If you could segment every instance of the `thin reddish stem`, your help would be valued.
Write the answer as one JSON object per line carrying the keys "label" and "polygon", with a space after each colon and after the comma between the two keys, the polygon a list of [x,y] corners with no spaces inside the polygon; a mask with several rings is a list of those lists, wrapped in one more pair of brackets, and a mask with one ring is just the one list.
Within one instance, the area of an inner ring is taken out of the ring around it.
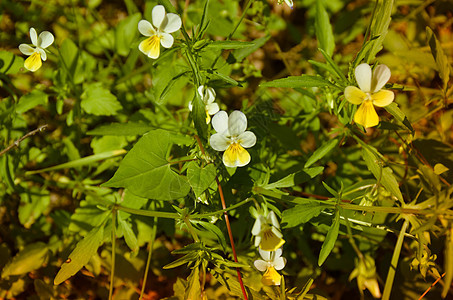
{"label": "thin reddish stem", "polygon": [[445,273],[440,276],[442,277],[437,278],[437,280],[433,283],[432,284],[420,297],[418,300],[422,300],[425,295],[441,280],[446,274],[447,273]]}
{"label": "thin reddish stem", "polygon": [[[225,211],[224,211],[224,215],[231,246],[233,254],[234,260],[236,263],[238,262],[234,241],[230,224],[227,212]],[[223,211],[226,210],[226,206],[223,191],[221,185],[217,176],[215,177],[218,187],[220,197]],[[247,294],[245,289],[240,271],[241,270],[237,267],[236,269],[240,286],[245,300],[248,300]],[[199,137],[196,134],[195,137],[203,155],[205,155],[205,151],[201,141]]]}

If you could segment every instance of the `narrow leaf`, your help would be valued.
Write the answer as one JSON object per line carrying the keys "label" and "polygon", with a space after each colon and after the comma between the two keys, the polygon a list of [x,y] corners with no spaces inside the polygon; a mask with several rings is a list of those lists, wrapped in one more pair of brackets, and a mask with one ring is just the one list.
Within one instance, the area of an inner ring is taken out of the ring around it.
{"label": "narrow leaf", "polygon": [[340,140],[336,138],[331,140],[330,140],[325,143],[313,153],[307,161],[304,166],[304,168],[308,168],[309,167],[316,162],[321,159],[329,153],[337,146],[340,141]]}
{"label": "narrow leaf", "polygon": [[398,105],[394,102],[389,105],[384,107],[387,111],[388,112],[404,125],[405,125],[407,129],[409,129],[413,134],[414,132],[414,130],[410,122],[407,118],[405,114],[399,109]]}
{"label": "narrow leaf", "polygon": [[252,47],[256,44],[252,41],[253,42],[239,41],[213,41],[206,45],[206,48],[219,49],[223,50],[232,49],[240,49]]}
{"label": "narrow leaf", "polygon": [[86,235],[84,239],[79,242],[69,256],[68,260],[64,262],[54,280],[54,284],[58,285],[64,281],[78,272],[82,267],[88,263],[90,259],[97,251],[100,246],[103,242],[104,231],[104,227],[100,226],[93,229]]}
{"label": "narrow leaf", "polygon": [[282,221],[282,225],[286,228],[293,227],[303,224],[309,221],[313,218],[317,216],[325,209],[331,206],[324,205],[318,201],[308,201],[310,202],[300,204],[290,209],[283,211]]}
{"label": "narrow leaf", "polygon": [[333,249],[338,236],[339,231],[340,219],[340,215],[339,210],[336,210],[334,220],[333,218],[332,225],[328,231],[324,242],[322,246],[318,260],[318,266],[321,266],[325,261]]}
{"label": "narrow leaf", "polygon": [[323,5],[323,1],[316,1],[316,9],[315,28],[316,34],[318,41],[319,48],[323,49],[327,54],[330,58],[332,56],[335,46],[334,37],[328,14]]}
{"label": "narrow leaf", "polygon": [[427,39],[431,50],[431,52],[436,62],[439,73],[439,75],[443,82],[443,89],[446,91],[450,76],[450,65],[447,57],[444,52],[440,43],[433,32],[431,28],[427,27],[426,28]]}
{"label": "narrow leaf", "polygon": [[88,135],[101,135],[122,136],[131,136],[142,135],[155,128],[149,125],[144,123],[139,123],[129,122],[127,123],[113,123],[105,125],[102,125],[94,129],[87,132]]}
{"label": "narrow leaf", "polygon": [[279,79],[261,84],[260,86],[265,87],[271,87],[292,88],[296,88],[319,87],[323,87],[327,86],[336,87],[331,83],[320,76],[304,75],[299,76],[290,76],[286,78]]}
{"label": "narrow leaf", "polygon": [[267,185],[263,188],[269,189],[280,188],[291,187],[304,183],[318,175],[324,170],[324,167],[316,167],[312,168],[307,168],[295,173],[293,173],[277,181]]}
{"label": "narrow leaf", "polygon": [[10,276],[26,274],[34,270],[38,269],[48,260],[49,250],[46,244],[42,242],[37,242],[26,246],[17,254],[14,257],[3,269],[1,274],[1,278],[6,278]]}

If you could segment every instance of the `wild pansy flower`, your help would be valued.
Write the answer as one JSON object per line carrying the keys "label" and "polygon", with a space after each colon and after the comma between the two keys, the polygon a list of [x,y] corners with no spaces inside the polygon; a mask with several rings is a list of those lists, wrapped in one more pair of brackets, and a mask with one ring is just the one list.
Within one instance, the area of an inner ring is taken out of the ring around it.
{"label": "wild pansy flower", "polygon": [[223,163],[228,167],[241,167],[247,165],[251,159],[250,154],[243,148],[249,148],[255,145],[256,141],[256,137],[254,133],[246,130],[247,126],[247,119],[244,113],[240,111],[234,111],[229,115],[224,111],[219,111],[212,119],[212,126],[217,132],[210,137],[210,144],[213,149],[219,151],[225,151],[223,155]]}
{"label": "wild pansy flower", "polygon": [[293,8],[293,0],[278,0],[278,4],[282,4],[284,1],[292,10]]}
{"label": "wild pansy flower", "polygon": [[357,66],[355,70],[355,75],[359,88],[352,86],[346,87],[344,93],[345,97],[349,102],[360,106],[354,116],[354,121],[366,128],[375,126],[379,124],[379,118],[375,110],[374,105],[380,107],[385,107],[394,101],[394,92],[387,90],[381,90],[390,78],[391,74],[390,69],[385,65],[379,65],[372,71],[370,66],[364,63]]}
{"label": "wild pansy flower", "polygon": [[263,260],[255,260],[254,265],[259,271],[264,272],[261,282],[265,285],[269,286],[270,285],[281,285],[281,275],[276,271],[283,269],[286,263],[286,259],[283,257],[281,257],[282,253],[282,249],[280,248],[275,251],[266,251],[259,248],[259,252]]}
{"label": "wild pansy flower", "polygon": [[177,14],[171,13],[166,13],[164,6],[158,5],[152,9],[152,24],[146,20],[141,20],[138,24],[138,30],[143,35],[149,37],[139,44],[139,50],[149,57],[155,59],[159,57],[160,53],[160,45],[166,48],[170,48],[174,42],[174,37],[170,34],[178,30],[179,30],[182,24],[181,19]]}
{"label": "wild pansy flower", "polygon": [[[215,91],[213,88],[204,86],[205,85],[201,85],[197,90],[205,106],[206,118],[206,124],[209,124],[211,117],[209,116],[216,114],[219,110],[219,106],[218,104],[214,102],[216,95]],[[193,105],[191,101],[189,104],[189,110],[192,111],[193,107]]]}
{"label": "wild pansy flower", "polygon": [[29,32],[33,47],[27,44],[20,44],[19,49],[22,53],[29,56],[25,61],[24,65],[27,70],[34,72],[39,69],[42,65],[42,61],[46,61],[47,55],[44,49],[50,46],[54,41],[54,37],[51,32],[45,31],[41,32],[38,37],[36,30],[32,27]]}
{"label": "wild pansy flower", "polygon": [[283,236],[279,229],[280,229],[279,223],[275,214],[273,211],[270,211],[265,218],[261,213],[257,218],[252,229],[252,233],[255,237],[255,247],[260,247],[260,249],[267,251],[274,251],[282,246],[286,242],[282,238]]}

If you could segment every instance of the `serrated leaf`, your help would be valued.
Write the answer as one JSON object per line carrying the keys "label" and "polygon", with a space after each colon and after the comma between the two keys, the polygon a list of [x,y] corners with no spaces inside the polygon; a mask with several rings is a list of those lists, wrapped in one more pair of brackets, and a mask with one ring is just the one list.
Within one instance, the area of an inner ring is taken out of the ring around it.
{"label": "serrated leaf", "polygon": [[307,201],[307,203],[303,203],[296,206],[290,209],[283,211],[282,220],[282,225],[286,228],[294,227],[305,223],[309,221],[313,218],[317,216],[325,209],[330,205],[324,205],[318,201]]}
{"label": "serrated leaf", "polygon": [[266,185],[264,188],[269,189],[280,188],[291,187],[304,183],[318,175],[324,170],[324,167],[315,167],[313,168],[306,168],[298,172],[290,174],[279,180],[275,182]]}
{"label": "serrated leaf", "polygon": [[204,167],[199,166],[196,162],[190,162],[187,171],[187,177],[190,184],[194,192],[196,197],[199,197],[212,183],[215,179],[216,175],[216,167],[212,164],[207,165]]}
{"label": "serrated leaf", "polygon": [[330,58],[332,56],[335,46],[334,37],[328,14],[323,5],[323,1],[316,1],[316,10],[315,27],[316,35],[318,42],[319,48],[324,49]]}
{"label": "serrated leaf", "polygon": [[376,157],[376,155],[369,150],[365,148],[363,148],[362,154],[366,164],[368,168],[380,184],[385,187],[385,189],[403,203],[403,197],[401,192],[399,188],[398,182],[396,180],[392,170],[388,167],[382,166],[382,161]]}
{"label": "serrated leaf", "polygon": [[145,198],[160,200],[170,200],[184,197],[191,189],[186,177],[178,174],[171,168],[171,164],[167,161],[166,157],[169,150],[175,140],[180,141],[186,139],[167,131],[159,129],[145,134],[134,146],[125,157],[113,177],[103,185],[109,187],[126,188],[135,195]]}
{"label": "serrated leaf", "polygon": [[261,84],[260,87],[272,87],[293,88],[321,87],[330,86],[335,87],[334,85],[325,79],[319,76],[305,75],[299,76],[290,76],[286,78],[279,79]]}
{"label": "serrated leaf", "polygon": [[104,227],[100,226],[93,229],[79,242],[69,256],[68,260],[64,262],[56,276],[54,280],[54,284],[58,285],[64,281],[77,273],[82,267],[88,263],[90,259],[97,251],[103,242],[104,232]]}
{"label": "serrated leaf", "polygon": [[333,249],[338,236],[339,231],[340,219],[340,214],[338,210],[336,210],[334,220],[333,218],[332,224],[328,231],[320,252],[318,260],[318,266],[321,266],[325,261]]}
{"label": "serrated leaf", "polygon": [[48,260],[49,250],[46,244],[42,242],[37,242],[26,246],[18,253],[14,256],[12,260],[3,268],[1,277],[6,278],[10,276],[26,274],[34,270],[38,269]]}
{"label": "serrated leaf", "polygon": [[316,162],[321,159],[329,153],[337,146],[340,141],[340,140],[336,138],[326,142],[313,153],[307,161],[304,166],[304,168],[308,168],[309,167]]}
{"label": "serrated leaf", "polygon": [[117,114],[115,113],[123,108],[120,103],[117,99],[109,90],[102,86],[102,83],[96,82],[98,83],[93,83],[87,86],[81,96],[81,107],[88,113],[99,116],[102,115],[108,116]]}

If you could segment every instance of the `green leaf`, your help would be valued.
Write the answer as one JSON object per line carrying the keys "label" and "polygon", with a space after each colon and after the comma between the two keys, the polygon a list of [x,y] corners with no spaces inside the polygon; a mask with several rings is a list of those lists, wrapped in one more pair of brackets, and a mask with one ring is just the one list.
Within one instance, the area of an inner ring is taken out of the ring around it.
{"label": "green leaf", "polygon": [[444,268],[446,275],[444,279],[444,286],[442,290],[442,298],[445,299],[450,290],[451,284],[453,281],[453,229],[450,224],[450,227],[447,232],[447,237],[445,241],[445,248],[444,252],[445,256]]}
{"label": "green leaf", "polygon": [[218,79],[223,81],[233,86],[242,86],[240,83],[233,79],[217,71],[214,71],[208,70],[208,72],[211,76],[214,79]]}
{"label": "green leaf", "polygon": [[188,277],[187,279],[188,281],[184,296],[184,299],[201,299],[202,296],[200,282],[200,277],[199,270],[198,266],[192,269],[191,273]]}
{"label": "green leaf", "polygon": [[321,266],[325,261],[333,249],[338,236],[339,231],[340,219],[340,214],[338,210],[335,211],[335,216],[332,222],[332,224],[328,231],[320,252],[318,260],[318,266]]}
{"label": "green leaf", "polygon": [[[368,50],[365,54],[365,62],[369,64],[375,59],[377,53],[382,49],[382,45],[388,30],[389,25],[391,20],[391,15],[393,7],[395,0],[383,0],[379,1],[376,1],[376,8],[375,8],[370,27],[370,42]],[[354,67],[358,65],[361,62],[356,60],[354,63]]]}
{"label": "green leaf", "polygon": [[190,186],[185,176],[180,175],[171,169],[171,165],[166,158],[168,152],[172,144],[181,140],[177,135],[164,130],[158,129],[145,134],[128,153],[121,163],[119,168],[111,179],[103,185],[109,187],[126,188],[136,195],[141,197],[159,200],[170,200],[184,197],[190,191]]}
{"label": "green leaf", "polygon": [[136,13],[129,16],[125,19],[121,20],[118,24],[115,29],[115,39],[116,49],[118,54],[123,56],[127,56],[130,52],[131,46],[136,38],[137,32],[138,23],[142,18],[140,13]]}
{"label": "green leaf", "polygon": [[206,45],[206,48],[219,49],[223,50],[232,49],[240,49],[252,47],[256,44],[252,41],[253,42],[237,41],[212,41]]}
{"label": "green leaf", "polygon": [[208,131],[208,127],[206,123],[207,114],[206,112],[205,105],[201,99],[200,95],[197,92],[196,95],[193,100],[192,103],[192,111],[191,113],[194,124],[198,134],[202,139],[206,140],[207,138]]}
{"label": "green leaf", "polygon": [[444,52],[440,43],[433,32],[431,28],[426,27],[426,31],[428,43],[430,47],[431,51],[437,65],[437,68],[439,72],[439,75],[443,82],[443,90],[446,91],[450,76],[450,65],[447,57]]}
{"label": "green leaf", "polygon": [[122,108],[121,104],[114,95],[110,93],[110,91],[102,86],[102,83],[99,82],[88,85],[85,90],[81,96],[81,107],[88,113],[93,114],[98,116],[103,115],[109,116],[111,115],[115,115],[117,111],[121,110]]}
{"label": "green leaf", "polygon": [[279,79],[261,84],[260,87],[272,87],[293,88],[297,88],[318,87],[323,87],[328,86],[335,87],[334,85],[325,79],[319,76],[305,75],[299,76],[290,76],[286,78]]}
{"label": "green leaf", "polygon": [[315,167],[313,168],[307,168],[295,173],[290,174],[279,180],[275,182],[266,185],[264,188],[269,189],[280,188],[291,187],[304,183],[318,175],[324,170],[324,167]]}
{"label": "green leaf", "polygon": [[368,168],[380,184],[389,192],[399,200],[403,203],[403,197],[398,184],[397,180],[396,180],[392,170],[388,167],[384,167],[382,162],[376,155],[366,148],[363,148],[362,154],[366,164]]}
{"label": "green leaf", "polygon": [[10,74],[15,74],[19,72],[20,70],[24,65],[24,60],[22,57],[14,55],[13,53],[6,51],[0,51],[0,73],[3,73],[7,75]]}
{"label": "green leaf", "polygon": [[215,234],[217,237],[219,242],[222,247],[224,252],[226,251],[227,247],[227,245],[225,237],[221,230],[215,225],[208,222],[200,221],[196,221],[196,224],[198,224],[205,228],[208,231]]}
{"label": "green leaf", "polygon": [[30,244],[24,247],[19,253],[15,255],[11,262],[10,262],[3,268],[1,277],[6,278],[10,276],[26,274],[32,271],[40,268],[43,264],[47,262],[49,255],[49,250],[46,244],[42,242],[38,242],[36,243]]}
{"label": "green leaf", "polygon": [[250,43],[253,43],[248,47],[237,49],[231,52],[227,59],[228,63],[231,64],[238,62],[240,62],[248,56],[260,48],[269,40],[271,36],[270,35],[266,35],[266,36],[257,39]]}
{"label": "green leaf", "polygon": [[197,162],[190,162],[188,166],[187,173],[187,177],[190,184],[194,192],[196,197],[199,197],[212,183],[215,179],[216,175],[216,167],[212,164],[207,165],[204,167],[200,167]]}
{"label": "green leaf", "polygon": [[82,267],[88,263],[90,259],[97,251],[103,242],[104,232],[104,227],[100,226],[93,229],[79,242],[77,243],[76,247],[69,256],[68,260],[64,262],[56,276],[54,280],[54,284],[58,285],[77,273]]}
{"label": "green leaf", "polygon": [[326,142],[313,153],[307,161],[304,166],[304,168],[307,168],[325,156],[329,153],[339,144],[340,140],[336,138]]}
{"label": "green leaf", "polygon": [[399,108],[397,104],[398,103],[392,102],[391,104],[384,107],[387,111],[388,112],[396,118],[394,119],[396,119],[405,125],[407,129],[409,129],[413,134],[414,132],[414,130],[410,122],[405,115]]}
{"label": "green leaf", "polygon": [[282,225],[286,228],[294,227],[305,223],[309,221],[313,218],[319,215],[322,211],[331,205],[324,205],[318,201],[309,201],[309,200],[305,203],[299,204],[292,208],[287,210],[283,211],[282,221]]}
{"label": "green leaf", "polygon": [[39,90],[36,90],[36,89],[31,92],[25,95],[24,95],[20,98],[18,103],[15,108],[16,109],[16,113],[20,114],[26,112],[31,109],[39,105],[43,105],[47,104],[48,100],[48,95],[45,93]]}
{"label": "green leaf", "polygon": [[118,224],[122,230],[125,241],[127,245],[130,249],[133,252],[137,252],[139,248],[137,238],[134,232],[133,232],[131,224],[127,222],[121,218],[120,213],[118,216]]}
{"label": "green leaf", "polygon": [[106,125],[102,125],[92,130],[87,132],[88,135],[101,135],[122,136],[131,136],[142,135],[155,128],[155,127],[148,125],[144,123],[139,123],[130,122],[126,123],[113,123]]}
{"label": "green leaf", "polygon": [[19,221],[23,224],[25,228],[30,228],[33,223],[37,220],[48,207],[50,203],[50,195],[46,190],[42,191],[33,189],[21,194],[20,193],[21,201],[18,210]]}
{"label": "green leaf", "polygon": [[323,49],[327,54],[330,58],[332,56],[335,46],[334,37],[328,14],[323,5],[323,1],[316,1],[316,9],[315,28],[316,34],[318,41],[319,48]]}
{"label": "green leaf", "polygon": [[319,49],[320,51],[323,55],[326,60],[327,63],[330,68],[328,68],[334,71],[332,74],[335,75],[346,85],[348,81],[347,81],[346,77],[343,73],[339,67],[332,59],[323,49]]}

